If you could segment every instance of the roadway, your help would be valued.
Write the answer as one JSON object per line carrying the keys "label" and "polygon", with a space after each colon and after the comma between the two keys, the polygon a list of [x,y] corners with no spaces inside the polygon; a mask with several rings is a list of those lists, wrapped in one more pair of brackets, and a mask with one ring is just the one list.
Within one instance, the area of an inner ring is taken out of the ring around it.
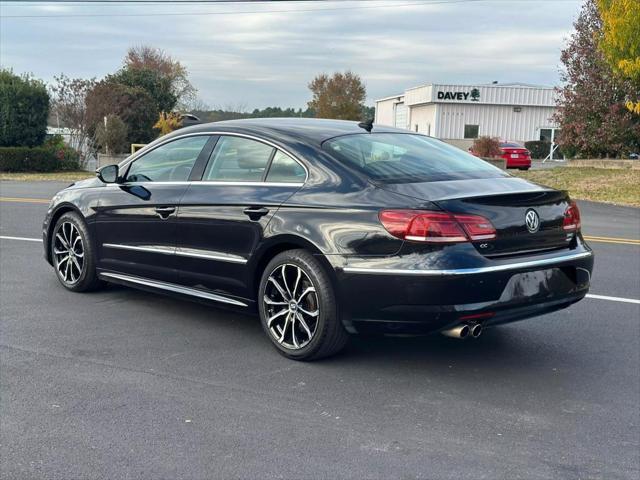
{"label": "roadway", "polygon": [[629,479],[640,476],[640,209],[581,202],[583,229],[597,255],[590,297],[564,311],[487,331],[476,341],[460,341],[439,336],[418,338],[354,337],[345,354],[316,363],[296,363],[280,357],[265,339],[257,318],[116,286],[89,295],[66,292],[42,257],[40,230],[48,199],[65,184],[50,182],[0,182],[0,477],[8,479],[85,479],[148,478],[152,479],[259,478],[582,479],[586,478]]}

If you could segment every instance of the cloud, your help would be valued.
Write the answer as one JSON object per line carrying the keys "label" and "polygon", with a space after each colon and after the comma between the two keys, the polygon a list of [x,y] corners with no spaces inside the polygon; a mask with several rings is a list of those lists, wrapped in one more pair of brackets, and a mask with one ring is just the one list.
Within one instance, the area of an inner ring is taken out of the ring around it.
{"label": "cloud", "polygon": [[[392,8],[228,15],[50,18],[2,18],[0,26],[0,63],[18,72],[27,71],[47,80],[62,71],[71,76],[99,77],[118,69],[128,46],[145,43],[163,48],[186,65],[202,99],[211,104],[245,103],[249,108],[269,106],[304,106],[309,97],[307,83],[318,73],[350,69],[361,75],[367,86],[369,100],[400,92],[412,86],[431,82],[482,83],[493,80],[553,84],[558,82],[557,65],[564,38],[570,33],[580,2],[520,2],[516,8],[508,2],[500,1]],[[55,9],[43,12],[43,6],[2,6],[2,15],[77,13],[153,13],[258,10],[256,5],[228,5],[211,7],[192,5],[97,6],[49,5]],[[311,9],[305,4],[290,3],[286,6],[262,6],[261,10]],[[327,4],[337,8],[351,3]],[[389,1],[366,5],[393,4]]]}

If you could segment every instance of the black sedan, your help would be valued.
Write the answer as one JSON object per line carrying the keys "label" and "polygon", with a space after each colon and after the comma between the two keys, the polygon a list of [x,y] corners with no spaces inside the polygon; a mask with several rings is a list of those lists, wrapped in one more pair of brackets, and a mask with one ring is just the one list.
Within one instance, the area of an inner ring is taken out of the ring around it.
{"label": "black sedan", "polygon": [[43,225],[45,256],[64,288],[78,292],[95,289],[105,281],[258,312],[265,332],[279,352],[292,359],[309,360],[331,355],[344,347],[350,333],[416,334],[438,332],[459,338],[479,336],[483,328],[563,309],[583,298],[588,291],[594,255],[581,236],[579,210],[564,192],[536,185],[510,175],[473,156],[433,138],[382,126],[341,121],[301,119],[265,119],[222,122],[185,128],[158,139],[119,164],[102,167],[95,178],[73,184],[54,196]]}

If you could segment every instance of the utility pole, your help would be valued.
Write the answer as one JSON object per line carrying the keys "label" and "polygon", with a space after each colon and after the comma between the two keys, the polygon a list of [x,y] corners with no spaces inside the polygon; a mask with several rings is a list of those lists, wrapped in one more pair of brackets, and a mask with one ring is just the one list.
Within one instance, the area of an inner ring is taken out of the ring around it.
{"label": "utility pole", "polygon": [[103,121],[104,121],[105,135],[104,134],[105,142],[105,151],[108,156],[109,154],[108,138],[107,123],[107,116],[104,116]]}

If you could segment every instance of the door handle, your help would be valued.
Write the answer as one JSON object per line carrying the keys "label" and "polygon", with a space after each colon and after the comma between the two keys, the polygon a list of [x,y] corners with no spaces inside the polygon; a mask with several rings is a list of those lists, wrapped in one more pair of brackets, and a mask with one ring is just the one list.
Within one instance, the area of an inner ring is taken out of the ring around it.
{"label": "door handle", "polygon": [[165,219],[169,218],[176,210],[176,207],[170,206],[166,206],[168,207],[157,207],[155,208],[155,212],[157,213],[160,218]]}
{"label": "door handle", "polygon": [[257,220],[268,213],[269,209],[265,207],[248,207],[243,210],[243,214],[244,213],[252,220]]}

